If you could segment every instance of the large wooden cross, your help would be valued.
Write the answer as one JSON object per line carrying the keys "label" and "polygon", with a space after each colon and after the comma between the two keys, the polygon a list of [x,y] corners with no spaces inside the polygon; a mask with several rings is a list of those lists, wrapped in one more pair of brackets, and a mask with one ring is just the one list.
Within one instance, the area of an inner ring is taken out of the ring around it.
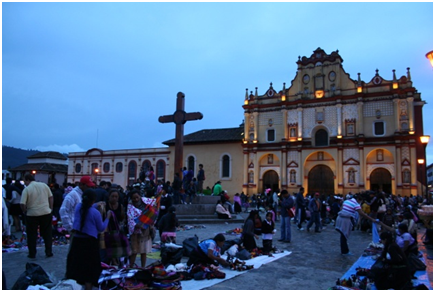
{"label": "large wooden cross", "polygon": [[184,109],[185,99],[184,100],[185,94],[179,91],[177,95],[176,110],[173,115],[160,116],[158,120],[161,123],[168,123],[172,122],[176,124],[175,141],[175,147],[174,170],[174,174],[179,173],[182,178],[183,156],[183,149],[184,129],[184,125],[187,121],[196,120],[200,120],[203,118],[203,114],[199,112],[190,113],[186,113]]}

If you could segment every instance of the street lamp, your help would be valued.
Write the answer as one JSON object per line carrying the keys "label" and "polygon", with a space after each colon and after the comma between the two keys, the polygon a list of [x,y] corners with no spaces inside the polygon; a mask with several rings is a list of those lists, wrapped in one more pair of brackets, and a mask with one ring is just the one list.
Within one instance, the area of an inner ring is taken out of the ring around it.
{"label": "street lamp", "polygon": [[95,175],[95,180],[98,184],[98,179],[99,169],[97,168],[94,169]]}
{"label": "street lamp", "polygon": [[426,54],[426,58],[430,60],[428,61],[430,61],[432,66],[433,66],[433,51],[431,51]]}

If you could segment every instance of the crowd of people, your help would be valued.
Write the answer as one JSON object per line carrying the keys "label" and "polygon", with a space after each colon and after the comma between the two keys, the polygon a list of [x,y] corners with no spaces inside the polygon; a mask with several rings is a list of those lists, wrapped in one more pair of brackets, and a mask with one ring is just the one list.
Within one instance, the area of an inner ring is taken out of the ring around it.
{"label": "crowd of people", "polygon": [[[70,236],[70,248],[67,259],[66,277],[75,280],[89,289],[96,285],[101,271],[101,262],[113,265],[136,267],[136,256],[140,253],[140,267],[146,267],[147,254],[151,252],[152,244],[157,232],[162,243],[176,243],[176,229],[179,225],[176,213],[176,205],[193,203],[197,195],[202,195],[205,174],[201,164],[196,179],[191,170],[183,169],[183,179],[176,173],[172,183],[156,180],[152,168],[141,171],[138,181],[128,186],[124,190],[121,186],[102,181],[97,186],[89,176],[83,176],[77,184],[52,185],[36,182],[30,173],[24,177],[24,187],[19,181],[13,182],[8,178],[3,188],[3,202],[7,207],[3,215],[3,227],[5,213],[11,215],[13,226],[16,232],[26,229],[29,258],[35,258],[37,252],[36,248],[38,235],[44,239],[46,257],[52,257],[52,239],[59,229],[52,222],[57,222]],[[279,223],[278,241],[291,243],[291,224],[296,225],[299,231],[309,231],[314,225],[314,232],[321,233],[327,224],[332,224],[339,234],[341,254],[352,255],[347,240],[353,230],[372,233],[373,223],[377,223],[381,230],[381,239],[384,244],[386,252],[390,254],[400,248],[400,257],[415,253],[417,242],[418,207],[424,204],[431,205],[432,201],[420,196],[403,196],[371,191],[355,194],[350,193],[345,195],[305,194],[304,188],[300,188],[299,193],[290,194],[287,190],[275,191],[267,189],[262,193],[250,196],[242,192],[233,195],[233,202],[218,180],[210,190],[212,195],[217,197],[216,211],[218,218],[229,219],[234,214],[250,212],[242,227],[242,244],[249,252],[257,248],[257,241],[261,236],[263,255],[273,251],[273,240]],[[227,264],[217,253],[225,240],[220,235],[198,246],[190,261],[206,260],[210,262]],[[128,237],[128,254],[121,257],[108,252],[105,248],[105,232],[118,229]],[[138,217],[153,208],[158,215],[145,225]],[[423,243],[432,244],[432,229],[428,229]],[[10,231],[3,228],[4,239],[11,235]],[[403,276],[403,269],[396,273]]]}
{"label": "crowd of people", "polygon": [[[78,183],[61,185],[53,184],[50,188],[47,184],[35,181],[33,175],[27,173],[24,177],[24,186],[8,178],[3,188],[3,242],[10,240],[11,234],[9,219],[9,213],[16,232],[23,231],[27,234],[28,258],[36,258],[38,236],[44,240],[46,258],[54,256],[52,249],[52,240],[60,228],[64,231],[63,235],[68,235],[70,239],[70,249],[67,257],[66,272],[66,278],[73,279],[88,289],[96,286],[101,272],[101,262],[113,265],[135,267],[136,256],[140,253],[140,266],[145,268],[147,255],[151,250],[153,240],[158,229],[161,242],[175,242],[178,223],[176,215],[176,209],[173,205],[171,196],[167,193],[169,189],[162,182],[154,183],[153,174],[151,170],[139,183],[128,186],[125,191],[121,186],[102,181],[97,186],[90,176],[83,176]],[[127,254],[120,256],[110,250],[107,234],[112,231],[119,231],[125,235],[128,240]],[[150,223],[146,224],[137,219],[142,215],[146,214],[150,209],[157,216],[151,217]]]}

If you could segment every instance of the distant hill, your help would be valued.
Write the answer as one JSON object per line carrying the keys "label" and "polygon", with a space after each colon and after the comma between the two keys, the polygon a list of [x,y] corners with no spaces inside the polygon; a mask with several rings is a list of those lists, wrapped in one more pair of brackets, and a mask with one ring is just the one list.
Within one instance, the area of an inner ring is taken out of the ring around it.
{"label": "distant hill", "polygon": [[40,152],[41,151],[35,150],[26,150],[3,145],[2,148],[2,169],[5,170],[19,166],[27,163],[27,157]]}

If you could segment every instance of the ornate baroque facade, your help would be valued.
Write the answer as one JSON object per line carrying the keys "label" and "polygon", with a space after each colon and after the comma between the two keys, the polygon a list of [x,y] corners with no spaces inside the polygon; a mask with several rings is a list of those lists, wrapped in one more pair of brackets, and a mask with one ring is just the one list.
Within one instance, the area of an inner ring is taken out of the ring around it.
{"label": "ornate baroque facade", "polygon": [[281,90],[276,90],[271,82],[269,89],[260,96],[256,87],[254,93],[246,91],[244,106],[245,124],[243,145],[244,163],[244,192],[255,193],[267,187],[286,189],[295,193],[302,185],[309,192],[343,193],[360,191],[370,189],[381,189],[385,191],[403,195],[416,194],[419,180],[416,162],[418,158],[424,158],[424,149],[419,140],[419,136],[423,135],[422,108],[424,102],[412,84],[409,67],[405,76],[397,78],[394,69],[390,75],[390,80],[384,79],[377,70],[369,82],[361,81],[360,73],[357,80],[353,80],[344,70],[342,65],[343,61],[337,51],[327,54],[319,48],[309,57],[300,58],[297,62],[298,71],[289,88],[284,85]]}

